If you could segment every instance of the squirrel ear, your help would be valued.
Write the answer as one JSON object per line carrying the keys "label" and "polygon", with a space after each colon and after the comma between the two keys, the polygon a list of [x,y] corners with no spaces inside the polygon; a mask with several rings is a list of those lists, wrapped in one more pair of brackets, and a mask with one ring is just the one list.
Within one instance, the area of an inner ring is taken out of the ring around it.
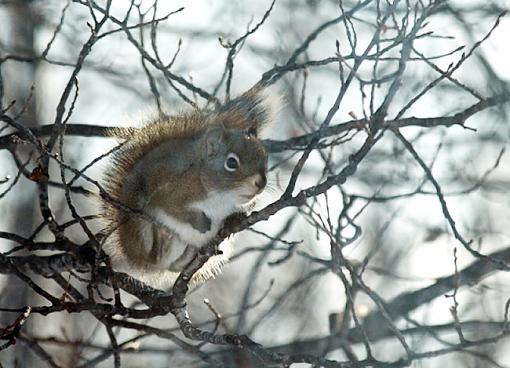
{"label": "squirrel ear", "polygon": [[257,127],[254,125],[250,126],[247,130],[246,133],[251,136],[257,136],[258,134]]}
{"label": "squirrel ear", "polygon": [[231,112],[239,114],[245,118],[243,122],[239,122],[239,126],[234,126],[231,128],[239,128],[247,130],[249,134],[257,135],[263,127],[267,126],[275,120],[276,115],[281,107],[282,101],[281,95],[271,88],[256,86],[235,99],[229,101],[221,107],[220,112]]}
{"label": "squirrel ear", "polygon": [[217,124],[208,128],[204,133],[203,141],[204,151],[208,158],[215,155],[220,151],[220,147],[224,145],[225,137],[225,129],[221,124]]}

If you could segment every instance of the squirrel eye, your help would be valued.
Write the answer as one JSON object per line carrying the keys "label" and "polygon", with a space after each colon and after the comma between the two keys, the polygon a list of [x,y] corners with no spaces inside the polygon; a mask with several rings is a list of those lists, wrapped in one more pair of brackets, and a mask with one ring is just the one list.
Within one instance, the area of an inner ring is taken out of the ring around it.
{"label": "squirrel eye", "polygon": [[224,166],[225,169],[230,172],[233,172],[237,170],[240,164],[239,157],[234,153],[229,153],[225,161]]}

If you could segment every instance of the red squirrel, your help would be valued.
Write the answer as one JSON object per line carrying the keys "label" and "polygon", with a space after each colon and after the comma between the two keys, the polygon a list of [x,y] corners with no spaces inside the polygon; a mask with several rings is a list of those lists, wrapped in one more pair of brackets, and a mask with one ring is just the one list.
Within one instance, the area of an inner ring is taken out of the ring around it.
{"label": "red squirrel", "polygon": [[[278,97],[272,92],[259,88],[249,91],[214,110],[202,109],[160,119],[150,123],[140,129],[120,129],[127,141],[115,154],[105,176],[105,187],[111,196],[126,207],[120,207],[108,201],[104,201],[104,217],[107,223],[106,233],[110,234],[104,249],[111,257],[114,267],[156,287],[172,285],[178,275],[193,258],[200,247],[208,243],[218,232],[226,218],[236,212],[241,212],[265,188],[267,180],[267,152],[259,137],[260,129],[272,121],[278,106]],[[227,241],[220,245],[221,254],[213,256],[194,276],[194,281],[203,281],[215,275],[232,253]],[[141,217],[137,212],[148,215]]]}

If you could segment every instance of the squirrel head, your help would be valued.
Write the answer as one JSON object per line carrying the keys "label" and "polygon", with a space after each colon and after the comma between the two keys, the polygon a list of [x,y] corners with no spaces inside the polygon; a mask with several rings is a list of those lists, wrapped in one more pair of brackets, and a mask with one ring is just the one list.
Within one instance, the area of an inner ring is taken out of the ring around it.
{"label": "squirrel head", "polygon": [[267,181],[267,153],[262,143],[251,129],[228,129],[221,121],[210,126],[205,130],[200,138],[201,151],[201,179],[204,186],[211,191],[228,191],[235,190],[243,202],[248,202],[263,190]]}

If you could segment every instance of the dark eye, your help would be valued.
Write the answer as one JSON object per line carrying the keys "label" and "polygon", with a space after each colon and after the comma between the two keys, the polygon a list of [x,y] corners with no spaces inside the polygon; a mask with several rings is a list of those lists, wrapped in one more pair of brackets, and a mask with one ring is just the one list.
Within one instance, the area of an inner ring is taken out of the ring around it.
{"label": "dark eye", "polygon": [[236,171],[239,167],[240,163],[239,158],[235,153],[229,153],[227,156],[226,161],[225,159],[224,167],[227,171],[232,172]]}

